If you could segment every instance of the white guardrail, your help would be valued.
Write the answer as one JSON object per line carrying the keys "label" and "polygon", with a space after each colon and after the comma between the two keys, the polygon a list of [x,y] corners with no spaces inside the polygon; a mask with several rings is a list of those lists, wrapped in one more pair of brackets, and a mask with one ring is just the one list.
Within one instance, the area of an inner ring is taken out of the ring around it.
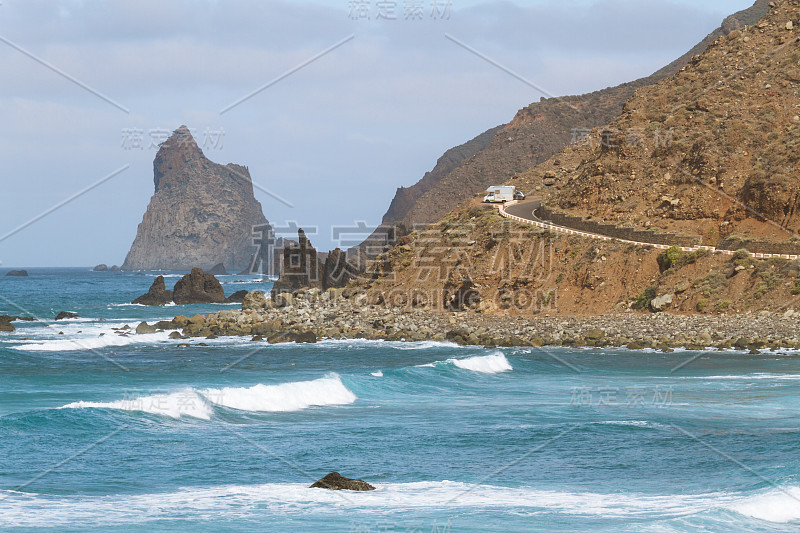
{"label": "white guardrail", "polygon": [[[508,206],[516,205],[519,201],[513,200],[502,204],[496,205],[499,211],[500,215],[506,218],[556,232],[609,241],[614,241],[629,244],[648,246],[658,249],[667,249],[671,247],[670,245],[657,244],[644,242],[631,241],[603,235],[581,231],[538,220],[528,219],[507,213],[504,208]],[[736,251],[718,249],[715,247],[707,246],[685,247],[681,246],[680,249],[684,251],[690,252],[702,249],[711,252],[719,252],[728,255],[733,255]],[[750,252],[751,257],[765,259],[778,257],[792,260],[800,258],[800,255],[754,253]]]}

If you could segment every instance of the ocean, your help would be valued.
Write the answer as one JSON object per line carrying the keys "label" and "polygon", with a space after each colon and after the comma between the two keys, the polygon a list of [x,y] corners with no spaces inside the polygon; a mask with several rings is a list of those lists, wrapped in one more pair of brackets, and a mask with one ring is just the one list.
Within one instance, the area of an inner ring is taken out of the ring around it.
{"label": "ocean", "polygon": [[[0,529],[16,531],[336,531],[354,532],[547,531],[681,532],[686,531],[800,531],[800,362],[797,353],[716,351],[663,353],[620,349],[514,348],[463,347],[443,342],[402,343],[359,340],[323,340],[315,344],[270,345],[245,338],[221,338],[205,341],[209,346],[182,348],[165,333],[120,337],[114,327],[239,307],[235,305],[147,307],[126,304],[147,290],[156,274],[92,272],[87,269],[31,269],[29,278],[0,278],[0,314],[35,315],[41,322],[16,322],[16,333],[0,333]],[[377,490],[359,493],[307,488],[332,470],[370,482]],[[240,289],[269,291],[270,284],[251,276],[219,276],[227,295]],[[76,311],[78,320],[52,321],[59,311]],[[180,274],[167,273],[170,287]]]}

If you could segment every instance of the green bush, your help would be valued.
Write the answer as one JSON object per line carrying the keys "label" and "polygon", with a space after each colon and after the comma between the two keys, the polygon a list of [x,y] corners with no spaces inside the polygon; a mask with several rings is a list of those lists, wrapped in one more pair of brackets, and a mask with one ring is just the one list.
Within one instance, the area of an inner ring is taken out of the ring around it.
{"label": "green bush", "polygon": [[643,290],[636,298],[635,307],[640,310],[649,308],[650,302],[652,300],[656,297],[657,293],[657,286],[651,286]]}
{"label": "green bush", "polygon": [[744,249],[738,249],[740,250],[736,250],[732,256],[733,261],[734,260],[738,260],[745,259],[749,258],[751,254],[748,250]]}
{"label": "green bush", "polygon": [[680,263],[686,253],[677,246],[672,246],[667,249],[662,251],[657,257],[657,261],[661,272],[665,271]]}
{"label": "green bush", "polygon": [[796,278],[794,281],[793,288],[792,286],[791,293],[792,295],[796,295],[800,294],[800,278]]}
{"label": "green bush", "polygon": [[755,299],[759,299],[780,283],[780,277],[773,271],[767,270],[760,273],[761,280],[756,287],[754,294]]}
{"label": "green bush", "polygon": [[699,312],[703,312],[707,307],[709,303],[709,301],[707,298],[703,298],[698,301],[698,302],[696,306],[697,311]]}

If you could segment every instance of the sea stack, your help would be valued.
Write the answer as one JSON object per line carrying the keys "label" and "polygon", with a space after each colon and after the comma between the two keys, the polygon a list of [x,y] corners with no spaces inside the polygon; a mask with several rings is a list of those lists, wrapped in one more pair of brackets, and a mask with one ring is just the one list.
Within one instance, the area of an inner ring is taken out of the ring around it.
{"label": "sea stack", "polygon": [[252,242],[252,226],[267,223],[260,204],[254,197],[252,181],[247,167],[234,164],[220,165],[207,159],[186,126],[181,126],[161,145],[154,161],[154,178],[155,190],[131,248],[122,267],[123,270],[189,270],[195,267],[210,269],[215,265],[223,264],[228,268],[239,270],[249,267],[251,256],[256,250]]}

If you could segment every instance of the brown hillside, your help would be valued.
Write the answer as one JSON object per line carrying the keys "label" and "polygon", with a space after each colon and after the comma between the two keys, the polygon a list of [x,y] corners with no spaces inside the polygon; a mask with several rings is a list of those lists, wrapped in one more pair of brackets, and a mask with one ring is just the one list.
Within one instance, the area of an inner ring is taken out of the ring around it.
{"label": "brown hillside", "polygon": [[[589,143],[571,147],[511,181],[519,186],[542,189],[546,203],[582,216],[694,235],[714,245],[722,237],[739,236],[739,244],[753,238],[793,246],[791,233],[800,229],[800,182],[796,169],[800,131],[800,40],[797,34],[800,1],[781,0],[755,27],[744,27],[720,38],[673,77],[638,90],[606,132],[595,129]],[[423,230],[413,232],[377,259],[370,279],[361,284],[373,302],[401,306],[512,315],[547,313],[586,315],[653,310],[681,313],[784,312],[800,307],[800,261],[754,259],[745,252],[731,254],[671,251],[557,234],[501,219],[496,210],[474,198]],[[671,131],[671,140],[654,147],[652,138],[666,139]]]}
{"label": "brown hillside", "polygon": [[767,0],[758,0],[752,7],[730,16],[713,32],[686,54],[652,75],[629,83],[579,96],[547,99],[534,103],[519,111],[511,122],[488,131],[466,144],[449,151],[441,158],[434,169],[413,186],[399,189],[389,209],[383,219],[383,223],[401,222],[409,227],[416,223],[431,223],[443,217],[454,205],[470,199],[490,185],[505,181],[518,173],[543,162],[560,151],[573,140],[576,130],[606,125],[620,115],[624,104],[633,94],[636,88],[652,84],[679,71],[696,54],[703,50],[717,38],[745,25],[757,21],[768,9]]}
{"label": "brown hillside", "polygon": [[555,176],[555,186],[544,187],[546,203],[574,214],[639,227],[643,226],[701,237],[704,244],[745,246],[751,241],[794,250],[800,223],[800,177],[796,166],[800,155],[800,50],[798,1],[782,0],[755,26],[742,28],[714,41],[703,54],[696,56],[674,76],[651,86],[641,87],[626,105],[622,115],[606,127],[597,129],[580,145],[571,147],[520,177],[516,183],[528,187],[540,187],[547,176]]}

